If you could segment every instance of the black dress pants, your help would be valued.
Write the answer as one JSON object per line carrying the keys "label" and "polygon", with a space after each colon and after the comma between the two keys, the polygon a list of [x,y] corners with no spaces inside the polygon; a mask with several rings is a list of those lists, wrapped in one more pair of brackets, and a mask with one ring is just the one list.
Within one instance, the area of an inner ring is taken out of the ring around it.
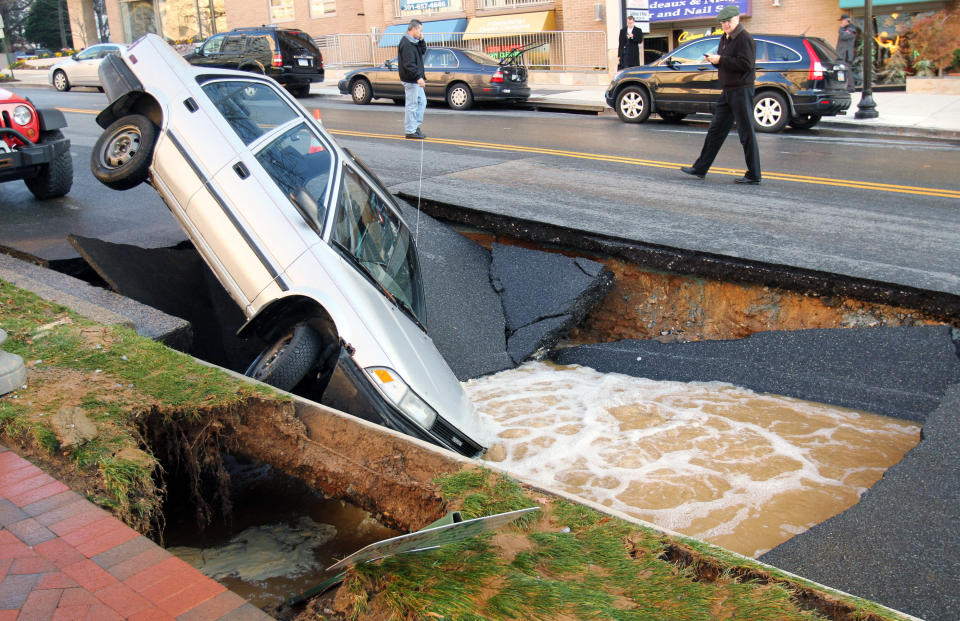
{"label": "black dress pants", "polygon": [[692,166],[697,174],[706,174],[713,163],[735,120],[740,141],[743,147],[747,169],[746,177],[755,180],[761,180],[761,172],[758,149],[752,115],[754,87],[750,86],[722,91],[706,136],[700,156]]}

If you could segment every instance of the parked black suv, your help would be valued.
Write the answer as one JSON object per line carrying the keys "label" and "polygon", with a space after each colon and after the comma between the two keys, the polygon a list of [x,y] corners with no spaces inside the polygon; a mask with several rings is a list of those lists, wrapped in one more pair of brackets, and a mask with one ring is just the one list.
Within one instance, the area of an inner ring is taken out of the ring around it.
{"label": "parked black suv", "polygon": [[192,65],[242,70],[268,75],[286,87],[295,97],[307,96],[311,82],[322,82],[324,78],[322,55],[307,33],[302,31],[265,26],[263,27],[239,28],[212,36],[185,58]]}
{"label": "parked black suv", "polygon": [[[851,98],[846,89],[847,79],[852,79],[850,67],[844,65],[832,47],[822,39],[813,37],[780,35],[754,35],[757,50],[754,119],[756,130],[763,132],[778,132],[788,124],[799,129],[807,129],[814,126],[822,117],[844,114],[851,104]],[[605,94],[607,105],[615,109],[623,122],[638,123],[645,121],[651,113],[657,113],[665,120],[675,122],[690,114],[699,112],[712,113],[720,90],[717,69],[703,58],[705,53],[716,53],[720,36],[709,36],[689,43],[648,65],[626,69],[615,76]]]}

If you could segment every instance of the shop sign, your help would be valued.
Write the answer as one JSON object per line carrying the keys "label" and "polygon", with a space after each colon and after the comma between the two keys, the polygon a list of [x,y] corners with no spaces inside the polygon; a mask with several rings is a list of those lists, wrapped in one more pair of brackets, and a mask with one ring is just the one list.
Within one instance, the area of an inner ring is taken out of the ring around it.
{"label": "shop sign", "polygon": [[741,14],[749,16],[751,12],[751,0],[649,0],[650,22],[675,21],[714,18],[723,6],[734,4],[739,8]]}
{"label": "shop sign", "polygon": [[450,0],[400,0],[400,8],[401,12],[408,11],[423,11],[447,8],[450,6]]}
{"label": "shop sign", "polygon": [[718,26],[713,29],[693,30],[675,31],[677,43],[681,44],[708,36],[723,34],[723,30]]}

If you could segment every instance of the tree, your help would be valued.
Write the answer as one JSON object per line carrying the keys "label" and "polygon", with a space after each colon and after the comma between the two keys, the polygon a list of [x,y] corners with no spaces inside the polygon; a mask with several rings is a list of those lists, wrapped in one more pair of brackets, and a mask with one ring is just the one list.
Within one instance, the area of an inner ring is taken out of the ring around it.
{"label": "tree", "polygon": [[66,8],[66,0],[35,0],[27,14],[24,27],[24,36],[28,41],[39,43],[53,51],[67,46],[69,41],[73,40]]}
{"label": "tree", "polygon": [[7,43],[11,45],[23,43],[23,37],[24,23],[30,5],[33,0],[0,0],[0,14],[3,20],[5,33],[7,36]]}
{"label": "tree", "polygon": [[953,64],[955,51],[960,47],[960,11],[940,11],[929,17],[916,21],[911,28],[909,36],[911,46],[923,60],[926,60],[941,73]]}

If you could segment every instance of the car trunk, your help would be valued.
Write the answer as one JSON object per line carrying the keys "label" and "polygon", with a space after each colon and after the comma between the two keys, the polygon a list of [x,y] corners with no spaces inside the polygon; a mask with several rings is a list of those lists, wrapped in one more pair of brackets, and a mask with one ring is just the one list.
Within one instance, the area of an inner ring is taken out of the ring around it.
{"label": "car trunk", "polygon": [[309,41],[300,37],[285,33],[279,33],[278,38],[285,65],[289,63],[292,73],[313,74],[319,73],[322,69],[322,57],[320,51]]}
{"label": "car trunk", "polygon": [[503,82],[506,84],[520,85],[525,86],[527,79],[527,70],[525,66],[521,65],[506,65],[501,67],[501,71],[503,78]]}
{"label": "car trunk", "polygon": [[823,90],[846,90],[847,81],[853,79],[852,68],[841,60],[833,48],[823,40],[818,38],[806,38],[819,59],[823,74],[822,85]]}

